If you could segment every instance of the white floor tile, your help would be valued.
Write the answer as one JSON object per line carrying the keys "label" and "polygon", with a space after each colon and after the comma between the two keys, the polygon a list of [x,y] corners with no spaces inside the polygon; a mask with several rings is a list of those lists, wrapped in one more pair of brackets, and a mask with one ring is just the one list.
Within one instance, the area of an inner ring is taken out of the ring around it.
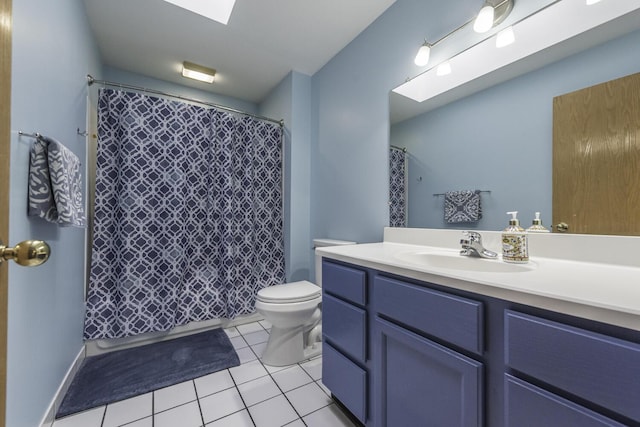
{"label": "white floor tile", "polygon": [[148,417],[152,415],[152,393],[148,393],[143,395],[142,395],[111,404],[107,405],[104,421],[102,427],[115,427],[141,419]]}
{"label": "white floor tile", "polygon": [[323,384],[321,380],[319,380],[315,383],[329,396],[331,396],[331,391]]}
{"label": "white floor tile", "polygon": [[286,392],[298,387],[308,384],[314,380],[298,365],[293,366],[288,368],[274,373],[272,375],[274,379],[283,392]]}
{"label": "white floor tile", "polygon": [[[263,363],[263,365],[268,372],[272,374],[279,371],[295,366],[295,363],[294,365],[282,366],[274,366],[268,365]],[[262,355],[262,351],[258,353],[256,350],[254,350],[259,357]],[[261,344],[256,345],[260,347]]]}
{"label": "white floor tile", "polygon": [[239,366],[228,369],[237,384],[241,384],[255,379],[263,376],[268,375],[268,373],[259,360],[255,360]]}
{"label": "white floor tile", "polygon": [[285,425],[284,427],[306,427],[304,423],[301,419],[297,419],[299,420],[296,420],[291,423]]}
{"label": "white floor tile", "polygon": [[205,423],[211,422],[241,410],[245,409],[243,402],[237,389],[235,387],[214,394],[206,397],[199,400],[203,418]]}
{"label": "white floor tile", "polygon": [[253,345],[267,342],[269,337],[269,333],[260,326],[260,330],[255,332],[247,333],[249,334],[242,334],[245,340],[250,346]]}
{"label": "white floor tile", "polygon": [[288,399],[300,416],[304,416],[309,414],[332,403],[332,401],[322,389],[314,382],[285,393]]}
{"label": "white floor tile", "polygon": [[211,394],[233,387],[235,385],[228,369],[222,371],[216,372],[202,377],[196,378],[194,381],[196,388],[198,398],[202,398]]}
{"label": "white floor tile", "polygon": [[264,328],[258,323],[260,322],[254,322],[246,324],[236,326],[236,327],[240,333],[244,335],[255,332],[260,331],[264,331]]}
{"label": "white floor tile", "polygon": [[239,385],[238,388],[246,406],[251,406],[258,403],[281,394],[281,391],[271,377],[269,375]]}
{"label": "white floor tile", "polygon": [[153,417],[148,417],[141,420],[136,421],[132,423],[127,424],[122,427],[153,427]]}
{"label": "white floor tile", "polygon": [[199,427],[203,425],[203,422],[198,402],[195,401],[170,409],[166,411],[154,414],[154,427],[174,427],[178,426],[183,427]]}
{"label": "white floor tile", "polygon": [[249,408],[249,411],[257,427],[280,427],[299,418],[292,407],[283,395],[281,395],[260,403]]}
{"label": "white floor tile", "polygon": [[238,336],[240,336],[240,332],[238,331],[236,327],[231,327],[229,328],[225,328],[224,331],[230,339]]}
{"label": "white floor tile", "polygon": [[188,381],[154,391],[153,410],[155,414],[177,406],[193,401],[197,399],[193,380]]}
{"label": "white floor tile", "polygon": [[262,327],[268,331],[270,330],[272,326],[271,322],[270,322],[266,320],[263,320],[258,322]]}
{"label": "white floor tile", "polygon": [[244,339],[241,335],[229,339],[231,340],[230,341],[236,351],[241,348],[248,347],[248,345]]}
{"label": "white floor tile", "polygon": [[259,357],[261,357],[264,352],[265,347],[266,349],[267,343],[268,342],[262,342],[264,343],[260,343],[252,345],[251,348],[255,354]]}
{"label": "white floor tile", "polygon": [[236,350],[236,352],[239,358],[241,364],[243,364],[257,359],[256,353],[255,353],[251,347],[247,347]]}
{"label": "white floor tile", "polygon": [[206,425],[206,427],[254,427],[254,424],[247,410],[242,410]]}
{"label": "white floor tile", "polygon": [[105,406],[95,408],[62,418],[54,421],[53,427],[101,427],[102,422],[105,410]]}
{"label": "white floor tile", "polygon": [[336,427],[355,427],[355,424],[351,422],[347,416],[334,404],[328,406],[303,417],[303,419],[307,427],[325,427],[329,426]]}
{"label": "white floor tile", "polygon": [[322,375],[322,357],[318,357],[299,364],[315,381],[321,379]]}

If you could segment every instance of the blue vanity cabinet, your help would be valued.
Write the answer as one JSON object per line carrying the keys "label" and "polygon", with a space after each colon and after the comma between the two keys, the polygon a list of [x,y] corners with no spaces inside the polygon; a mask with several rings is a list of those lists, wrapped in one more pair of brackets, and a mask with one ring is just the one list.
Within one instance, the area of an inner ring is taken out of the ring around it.
{"label": "blue vanity cabinet", "polygon": [[375,413],[376,426],[418,426],[477,427],[484,424],[484,367],[482,362],[461,353],[457,348],[481,355],[483,346],[483,303],[384,276],[376,275],[373,282],[375,313],[375,333],[374,344],[376,351],[374,359]]}
{"label": "blue vanity cabinet", "polygon": [[323,259],[322,268],[323,301],[322,303],[323,319],[323,383],[340,402],[362,423],[367,423],[368,415],[368,395],[369,389],[367,303],[367,271],[354,267]]}

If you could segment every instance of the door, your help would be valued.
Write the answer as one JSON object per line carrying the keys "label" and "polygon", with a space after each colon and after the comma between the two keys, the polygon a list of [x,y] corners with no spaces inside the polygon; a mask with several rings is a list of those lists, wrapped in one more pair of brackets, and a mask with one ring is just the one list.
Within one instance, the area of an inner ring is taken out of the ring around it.
{"label": "door", "polygon": [[640,168],[640,73],[638,73],[554,98],[553,103],[553,224],[567,223],[569,233],[623,235],[640,235]]}
{"label": "door", "polygon": [[483,423],[483,364],[394,324],[378,318],[376,322],[377,338],[375,345],[380,347],[375,368],[376,390],[374,395],[377,400],[376,417],[377,425],[390,427],[403,426],[447,427],[481,427]]}
{"label": "door", "polygon": [[[11,28],[12,6],[11,0],[0,0],[0,238],[7,243],[8,235],[9,197],[10,135],[10,118],[11,66],[11,49],[12,45],[11,38],[12,32]],[[7,325],[8,268],[4,262],[0,267],[0,426],[5,426],[6,396]]]}

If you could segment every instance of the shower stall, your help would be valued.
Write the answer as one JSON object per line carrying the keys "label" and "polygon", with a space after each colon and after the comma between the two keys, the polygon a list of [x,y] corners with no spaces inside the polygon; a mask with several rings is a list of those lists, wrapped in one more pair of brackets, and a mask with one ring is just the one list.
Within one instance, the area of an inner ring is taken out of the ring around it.
{"label": "shower stall", "polygon": [[171,338],[201,330],[260,318],[255,313],[255,297],[259,289],[284,282],[283,197],[283,122],[147,89],[91,79],[90,83],[102,84],[96,104],[90,102],[90,121],[96,120],[88,156],[89,196],[90,201],[89,266],[84,337],[89,355]]}

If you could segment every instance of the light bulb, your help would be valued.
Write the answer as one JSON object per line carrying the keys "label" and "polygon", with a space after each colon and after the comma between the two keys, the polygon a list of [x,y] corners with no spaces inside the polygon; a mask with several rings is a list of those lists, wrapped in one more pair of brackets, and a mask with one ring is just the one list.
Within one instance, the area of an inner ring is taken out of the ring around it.
{"label": "light bulb", "polygon": [[597,3],[601,1],[602,0],[586,0],[586,5],[592,5]]}
{"label": "light bulb", "polygon": [[495,10],[493,6],[487,5],[482,8],[479,13],[474,23],[473,30],[478,33],[483,33],[489,31],[493,27]]}
{"label": "light bulb", "polygon": [[451,74],[452,70],[451,65],[449,61],[445,61],[439,65],[436,71],[436,75],[439,76],[444,76],[450,74]]}
{"label": "light bulb", "polygon": [[496,39],[496,47],[501,48],[509,45],[515,42],[515,37],[513,28],[510,26],[503,30],[498,33]]}
{"label": "light bulb", "polygon": [[414,60],[414,63],[419,66],[423,66],[427,65],[429,60],[431,47],[426,41],[420,48]]}

